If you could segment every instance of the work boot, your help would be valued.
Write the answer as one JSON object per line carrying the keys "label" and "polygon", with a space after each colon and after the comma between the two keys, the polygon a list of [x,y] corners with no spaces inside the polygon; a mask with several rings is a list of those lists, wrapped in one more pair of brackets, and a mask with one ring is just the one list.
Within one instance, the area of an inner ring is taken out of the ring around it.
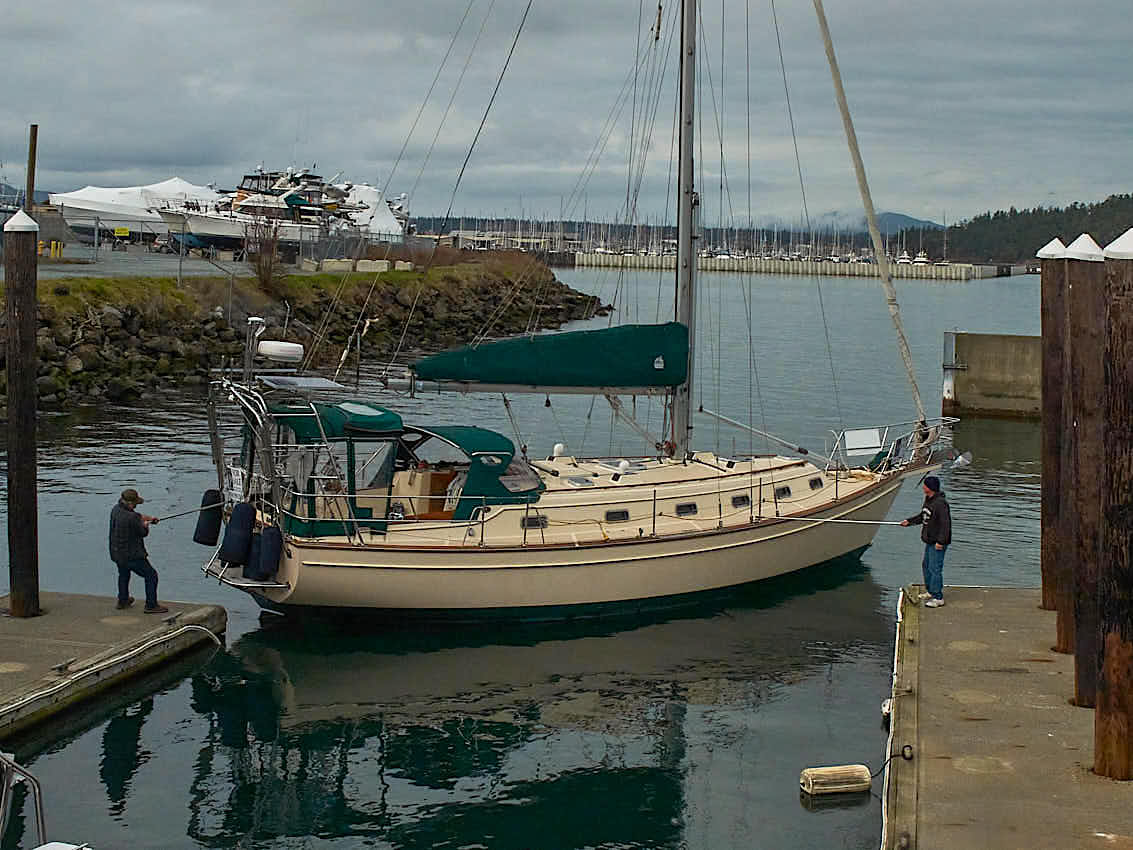
{"label": "work boot", "polygon": [[135,600],[132,596],[125,600],[119,600],[116,604],[116,608],[120,610],[128,608],[134,604]]}
{"label": "work boot", "polygon": [[159,604],[152,607],[146,606],[143,611],[148,614],[160,614],[169,612],[169,608]]}

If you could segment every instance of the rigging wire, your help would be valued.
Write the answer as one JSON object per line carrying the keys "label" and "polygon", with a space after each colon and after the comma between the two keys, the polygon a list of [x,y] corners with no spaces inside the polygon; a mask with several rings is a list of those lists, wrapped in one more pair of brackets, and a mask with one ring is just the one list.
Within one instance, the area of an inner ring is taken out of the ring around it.
{"label": "rigging wire", "polygon": [[[773,19],[790,127],[793,142],[807,232],[813,233],[807,203],[796,129],[791,104],[780,31],[775,4],[775,0],[769,0]],[[827,317],[824,304],[824,300],[820,276],[815,275],[815,279],[829,362],[835,406],[841,428],[845,431],[845,422],[841,405]]]}
{"label": "rigging wire", "polygon": [[432,140],[416,176],[410,192],[410,197],[414,196],[424,171],[427,166],[457,96],[488,22],[494,9],[496,0],[490,0],[488,9],[484,17],[481,21],[479,29],[468,54],[438,125]]}
{"label": "rigging wire", "polygon": [[[450,218],[458,190],[466,169],[496,98],[528,16],[533,0],[528,0],[523,15],[508,53],[478,127],[463,162],[454,185],[447,210],[441,228],[442,233]],[[393,365],[401,351],[410,323],[424,287],[424,282],[436,253],[435,248],[419,279],[418,290],[406,319],[396,349],[383,373],[386,374]]]}
{"label": "rigging wire", "polygon": [[[379,202],[387,197],[389,188],[391,184],[420,119],[429,101],[467,18],[476,0],[470,0],[445,53],[407,134],[393,166],[380,192]],[[318,348],[326,338],[333,315],[339,304],[349,278],[349,271],[342,277],[313,337],[311,345],[302,365],[303,370],[310,368]],[[357,333],[378,281],[376,274],[356,320],[351,336]],[[345,361],[347,352],[345,348],[335,375],[336,379]],[[361,254],[361,241],[358,250]]]}

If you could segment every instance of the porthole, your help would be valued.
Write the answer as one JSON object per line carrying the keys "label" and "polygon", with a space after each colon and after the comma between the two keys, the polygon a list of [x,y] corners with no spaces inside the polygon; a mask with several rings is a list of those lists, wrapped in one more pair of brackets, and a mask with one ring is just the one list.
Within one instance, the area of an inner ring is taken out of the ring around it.
{"label": "porthole", "polygon": [[676,506],[676,515],[679,517],[683,517],[692,516],[697,514],[697,503],[683,503]]}
{"label": "porthole", "polygon": [[774,497],[777,499],[785,499],[791,497],[791,488],[785,485],[785,486],[776,487],[774,491]]}
{"label": "porthole", "polygon": [[733,495],[731,501],[732,507],[736,509],[747,507],[751,504],[750,498],[747,494]]}
{"label": "porthole", "polygon": [[824,486],[824,480],[820,477],[814,477],[809,480],[809,486],[812,491],[821,490]]}
{"label": "porthole", "polygon": [[617,522],[625,522],[629,520],[629,511],[624,509],[619,510],[613,510],[605,512],[605,521],[610,523]]}
{"label": "porthole", "polygon": [[521,518],[521,528],[526,529],[545,529],[548,525],[548,520],[546,516],[540,515],[529,515]]}

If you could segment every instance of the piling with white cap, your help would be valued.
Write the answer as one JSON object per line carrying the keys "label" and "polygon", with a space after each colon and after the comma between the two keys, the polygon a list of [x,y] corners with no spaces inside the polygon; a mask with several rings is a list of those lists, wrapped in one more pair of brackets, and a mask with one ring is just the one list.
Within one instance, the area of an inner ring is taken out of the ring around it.
{"label": "piling with white cap", "polygon": [[1040,305],[1042,358],[1041,381],[1042,428],[1041,465],[1043,484],[1041,491],[1041,543],[1042,609],[1051,611],[1058,610],[1059,584],[1069,573],[1068,562],[1061,557],[1058,525],[1060,514],[1060,487],[1063,429],[1063,352],[1066,316],[1065,299],[1066,279],[1065,244],[1056,236],[1035,253],[1041,261]]}
{"label": "piling with white cap", "polygon": [[24,211],[18,211],[4,225],[4,259],[7,305],[8,344],[7,351],[7,425],[8,477],[7,489],[10,591],[9,602],[11,615],[18,617],[30,617],[39,614],[37,506],[37,458],[36,421],[38,360],[36,347],[37,315],[36,292],[38,223]]}

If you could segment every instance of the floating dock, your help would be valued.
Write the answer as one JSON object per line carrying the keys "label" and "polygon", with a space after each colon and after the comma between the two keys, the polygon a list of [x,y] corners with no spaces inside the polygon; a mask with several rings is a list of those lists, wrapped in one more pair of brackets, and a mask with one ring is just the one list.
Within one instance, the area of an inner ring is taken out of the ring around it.
{"label": "floating dock", "polygon": [[[861,277],[879,277],[878,265],[871,263],[864,263],[731,257],[699,257],[697,269],[704,271]],[[977,265],[962,263],[916,265],[890,263],[893,278],[964,281],[972,279],[1000,277],[1028,273],[1025,265]],[[577,267],[607,267],[646,270],[675,270],[676,257],[672,255],[654,254],[629,254],[580,252],[573,255],[573,265]]]}
{"label": "floating dock", "polygon": [[[945,588],[946,606],[932,610],[911,604],[903,593],[899,605],[889,752],[898,754],[889,761],[885,782],[883,850],[903,848],[1074,848],[1133,847],[1133,785],[1100,777],[1093,773],[1094,711],[1070,705],[1074,684],[1074,656],[1053,653],[1056,612],[1040,610],[1041,593],[1039,589]],[[911,759],[899,755],[905,746],[911,747]]]}
{"label": "floating dock", "polygon": [[[169,613],[158,615],[144,614],[140,600],[131,608],[118,610],[112,597],[51,593],[39,594],[43,615],[30,618],[0,616],[0,740],[12,736],[53,717],[69,708],[145,672],[205,642],[217,643],[226,626],[227,612],[219,606],[168,602]],[[7,596],[0,597],[0,609],[7,610]]]}

